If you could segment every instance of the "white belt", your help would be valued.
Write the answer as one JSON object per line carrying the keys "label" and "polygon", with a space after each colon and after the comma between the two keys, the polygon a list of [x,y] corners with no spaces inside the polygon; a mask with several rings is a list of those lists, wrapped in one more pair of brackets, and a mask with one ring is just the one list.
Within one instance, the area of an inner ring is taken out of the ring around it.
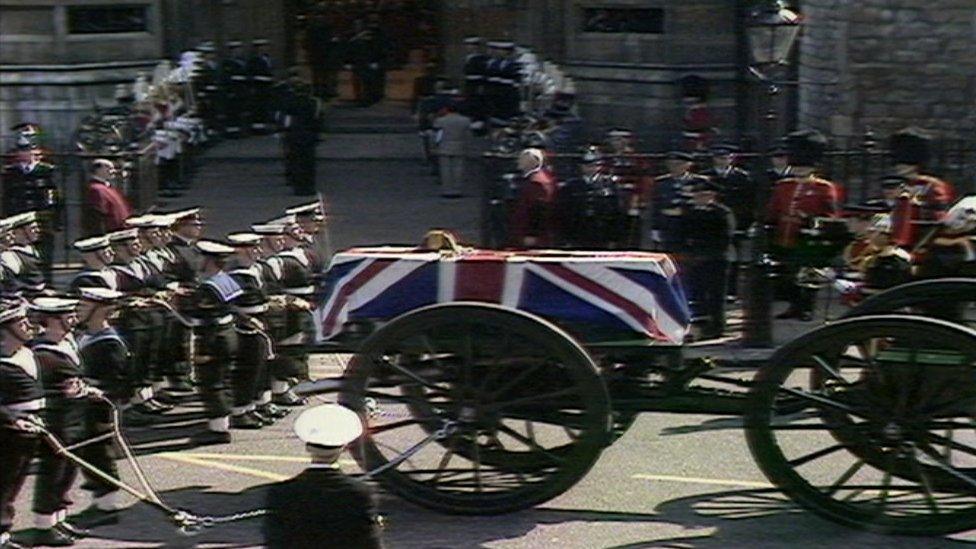
{"label": "white belt", "polygon": [[244,76],[240,76],[234,75],[236,76],[231,76],[231,80],[234,81],[246,81],[248,77]]}
{"label": "white belt", "polygon": [[480,75],[467,75],[464,77],[468,80],[482,80],[484,77]]}
{"label": "white belt", "polygon": [[25,411],[37,411],[45,408],[45,398],[38,398],[33,400],[3,405],[3,406],[12,411],[22,412]]}
{"label": "white belt", "polygon": [[313,294],[315,290],[313,286],[302,286],[304,287],[288,288],[283,288],[282,291],[284,294],[293,295],[309,295]]}
{"label": "white belt", "polygon": [[274,80],[270,77],[264,76],[255,76],[252,78],[256,81],[265,82],[270,82]]}
{"label": "white belt", "polygon": [[237,307],[235,307],[236,312],[244,314],[256,314],[263,313],[267,312],[269,308],[267,304],[261,304],[261,305]]}
{"label": "white belt", "polygon": [[189,321],[190,326],[196,327],[214,325],[223,325],[231,323],[233,320],[233,316],[229,314],[224,316],[211,320],[206,321],[192,318]]}

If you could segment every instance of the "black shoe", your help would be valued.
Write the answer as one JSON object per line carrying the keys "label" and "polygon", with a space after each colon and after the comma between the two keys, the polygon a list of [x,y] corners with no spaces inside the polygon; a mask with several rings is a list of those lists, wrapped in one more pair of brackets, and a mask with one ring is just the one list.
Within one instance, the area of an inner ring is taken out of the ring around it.
{"label": "black shoe", "polygon": [[122,417],[123,424],[134,427],[138,427],[150,425],[156,422],[156,419],[153,415],[145,413],[134,407],[124,410]]}
{"label": "black shoe", "polygon": [[76,539],[81,538],[89,537],[91,533],[88,529],[77,526],[76,525],[66,521],[62,521],[55,525],[55,528],[63,532]]}
{"label": "black shoe", "polygon": [[74,546],[75,540],[71,535],[54,528],[49,529],[34,529],[30,536],[29,540],[30,546],[54,546],[58,547],[63,546]]}
{"label": "black shoe", "polygon": [[219,431],[213,431],[208,429],[195,434],[190,437],[190,442],[196,446],[212,445],[217,444],[225,444],[231,442],[231,435],[229,432]]}
{"label": "black shoe", "polygon": [[110,511],[98,509],[96,506],[90,506],[79,513],[71,515],[70,519],[75,525],[90,529],[101,526],[117,524],[120,520],[121,510],[115,510]]}
{"label": "black shoe", "polygon": [[158,403],[171,408],[180,402],[180,397],[176,395],[170,394],[166,392],[160,392],[153,396],[152,400]]}
{"label": "black shoe", "polygon": [[792,306],[785,311],[775,316],[776,319],[794,319],[800,317],[800,312]]}
{"label": "black shoe", "polygon": [[20,544],[10,539],[5,542],[0,543],[0,549],[25,549],[25,546]]}
{"label": "black shoe", "polygon": [[274,424],[275,419],[269,416],[266,416],[255,410],[252,410],[246,414],[254,418],[258,421],[264,426],[269,426]]}
{"label": "black shoe", "polygon": [[264,426],[263,422],[254,417],[246,413],[239,415],[232,415],[230,419],[230,427],[236,429],[259,429]]}
{"label": "black shoe", "polygon": [[141,414],[150,416],[154,415],[158,415],[162,413],[162,410],[156,407],[149,403],[149,401],[145,401],[133,405],[130,409],[135,411]]}
{"label": "black shoe", "polygon": [[284,406],[293,407],[305,405],[305,399],[297,396],[294,392],[289,389],[287,391],[273,395],[273,403],[280,406]]}
{"label": "black shoe", "polygon": [[169,383],[168,391],[178,393],[186,393],[193,392],[193,386],[185,379],[181,377],[172,377],[167,380]]}
{"label": "black shoe", "polygon": [[268,403],[258,407],[257,410],[262,416],[274,419],[280,419],[285,417],[290,414],[290,410],[279,407],[272,403]]}

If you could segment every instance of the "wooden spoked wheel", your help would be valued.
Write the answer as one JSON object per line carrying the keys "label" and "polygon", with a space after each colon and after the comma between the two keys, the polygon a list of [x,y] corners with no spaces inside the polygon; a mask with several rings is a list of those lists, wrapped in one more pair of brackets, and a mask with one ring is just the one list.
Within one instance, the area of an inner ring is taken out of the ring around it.
{"label": "wooden spoked wheel", "polygon": [[[769,479],[799,504],[824,517],[854,527],[899,534],[924,535],[948,533],[976,527],[976,331],[946,321],[887,314],[844,320],[813,331],[780,349],[756,377],[746,418],[747,437],[754,459]],[[791,407],[789,413],[777,412],[776,402],[784,399],[805,404]]]}
{"label": "wooden spoked wheel", "polygon": [[407,459],[377,475],[383,486],[410,501],[445,512],[467,514],[503,513],[537,505],[567,491],[592,467],[609,438],[610,404],[602,379],[586,352],[562,330],[544,320],[522,312],[486,304],[454,303],[423,308],[395,319],[367,339],[351,362],[339,401],[370,416],[368,434],[352,452],[365,471],[381,467],[440,432],[442,436],[420,448]]}

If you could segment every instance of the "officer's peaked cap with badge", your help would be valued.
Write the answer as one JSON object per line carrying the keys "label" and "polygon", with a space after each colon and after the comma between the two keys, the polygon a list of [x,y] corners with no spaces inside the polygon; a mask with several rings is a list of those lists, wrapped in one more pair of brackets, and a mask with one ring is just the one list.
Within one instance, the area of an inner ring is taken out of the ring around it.
{"label": "officer's peaked cap with badge", "polygon": [[689,162],[693,161],[694,157],[692,153],[687,151],[681,150],[673,150],[667,153],[667,160],[677,160]]}
{"label": "officer's peaked cap with badge", "polygon": [[115,302],[126,295],[122,292],[108,288],[90,287],[83,287],[78,289],[78,296],[80,300],[85,301],[103,304],[107,304]]}
{"label": "officer's peaked cap with badge", "polygon": [[2,303],[0,306],[0,325],[2,325],[25,318],[27,314],[27,305],[21,301],[10,301]]}
{"label": "officer's peaked cap with badge", "polygon": [[286,225],[271,223],[254,224],[250,228],[253,233],[263,236],[273,236],[282,235],[286,233],[288,229]]}
{"label": "officer's peaked cap with badge", "polygon": [[324,219],[321,203],[316,201],[310,203],[294,206],[286,209],[284,213],[298,217],[311,217],[317,220]]}
{"label": "officer's peaked cap with badge", "polygon": [[9,226],[10,230],[21,228],[38,221],[37,211],[29,211],[23,213],[17,214],[8,218]]}
{"label": "officer's peaked cap with badge", "polygon": [[232,254],[235,252],[234,248],[225,244],[211,240],[200,240],[195,243],[196,248],[202,255],[213,257],[224,257]]}
{"label": "officer's peaked cap with badge", "polygon": [[364,426],[358,414],[346,407],[335,404],[326,404],[303,411],[295,421],[293,428],[297,437],[307,445],[329,449],[335,449],[344,447],[362,435],[364,431]]}
{"label": "officer's peaked cap with badge", "polygon": [[138,228],[131,228],[112,232],[106,235],[109,241],[113,243],[130,241],[138,238]]}
{"label": "officer's peaked cap with badge", "polygon": [[261,235],[251,232],[238,232],[236,233],[231,233],[227,235],[227,240],[230,246],[243,248],[256,246],[260,244],[262,238]]}
{"label": "officer's peaked cap with badge", "polygon": [[931,136],[926,132],[918,128],[910,127],[901,130],[892,135],[889,142],[890,153],[895,164],[925,165],[931,158]]}
{"label": "officer's peaked cap with badge", "polygon": [[786,142],[790,157],[790,161],[793,165],[805,167],[814,167],[820,162],[827,148],[827,140],[824,135],[815,130],[800,130],[791,133],[786,137]]}
{"label": "officer's peaked cap with badge", "polygon": [[713,156],[721,156],[730,155],[739,152],[739,148],[733,144],[723,143],[719,143],[721,144],[716,144],[710,147],[710,154]]}
{"label": "officer's peaked cap with badge", "polygon": [[109,238],[105,235],[101,235],[99,236],[91,237],[77,240],[73,243],[73,247],[81,253],[92,253],[109,247],[110,243]]}
{"label": "officer's peaked cap with badge", "polygon": [[897,188],[905,184],[907,180],[907,178],[901,175],[893,174],[889,174],[882,177],[880,182],[881,188]]}
{"label": "officer's peaked cap with badge", "polygon": [[28,306],[31,311],[47,315],[62,315],[74,312],[79,302],[79,299],[53,296],[36,297]]}
{"label": "officer's peaked cap with badge", "polygon": [[202,223],[201,208],[197,207],[195,207],[173,212],[166,214],[172,219],[173,224],[192,223]]}
{"label": "officer's peaked cap with badge", "polygon": [[603,159],[603,155],[598,147],[593,144],[585,149],[581,159],[581,163],[586,164],[592,164],[599,163]]}

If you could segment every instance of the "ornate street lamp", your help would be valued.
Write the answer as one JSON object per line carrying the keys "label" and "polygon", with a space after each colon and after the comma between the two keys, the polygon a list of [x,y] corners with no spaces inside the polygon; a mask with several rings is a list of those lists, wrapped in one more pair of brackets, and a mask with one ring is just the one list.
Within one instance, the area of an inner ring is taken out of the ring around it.
{"label": "ornate street lamp", "polygon": [[786,61],[799,34],[801,20],[798,14],[787,8],[778,0],[759,1],[759,6],[754,9],[750,15],[747,25],[747,36],[754,65],[763,66],[777,64],[782,64]]}
{"label": "ornate street lamp", "polygon": [[[780,67],[786,64],[800,31],[801,17],[778,0],[759,0],[746,21],[745,28],[752,61],[748,71],[767,87],[768,110],[765,116],[766,126],[765,131],[764,150],[774,142],[776,120],[775,99],[780,89],[771,76]],[[744,302],[744,319],[742,345],[749,347],[769,347],[773,343],[771,318],[772,296],[771,280],[775,270],[775,264],[766,252],[765,230],[760,222],[750,229],[750,260],[746,277],[747,290]],[[768,199],[765,184],[759,191],[760,204],[764,205]]]}

